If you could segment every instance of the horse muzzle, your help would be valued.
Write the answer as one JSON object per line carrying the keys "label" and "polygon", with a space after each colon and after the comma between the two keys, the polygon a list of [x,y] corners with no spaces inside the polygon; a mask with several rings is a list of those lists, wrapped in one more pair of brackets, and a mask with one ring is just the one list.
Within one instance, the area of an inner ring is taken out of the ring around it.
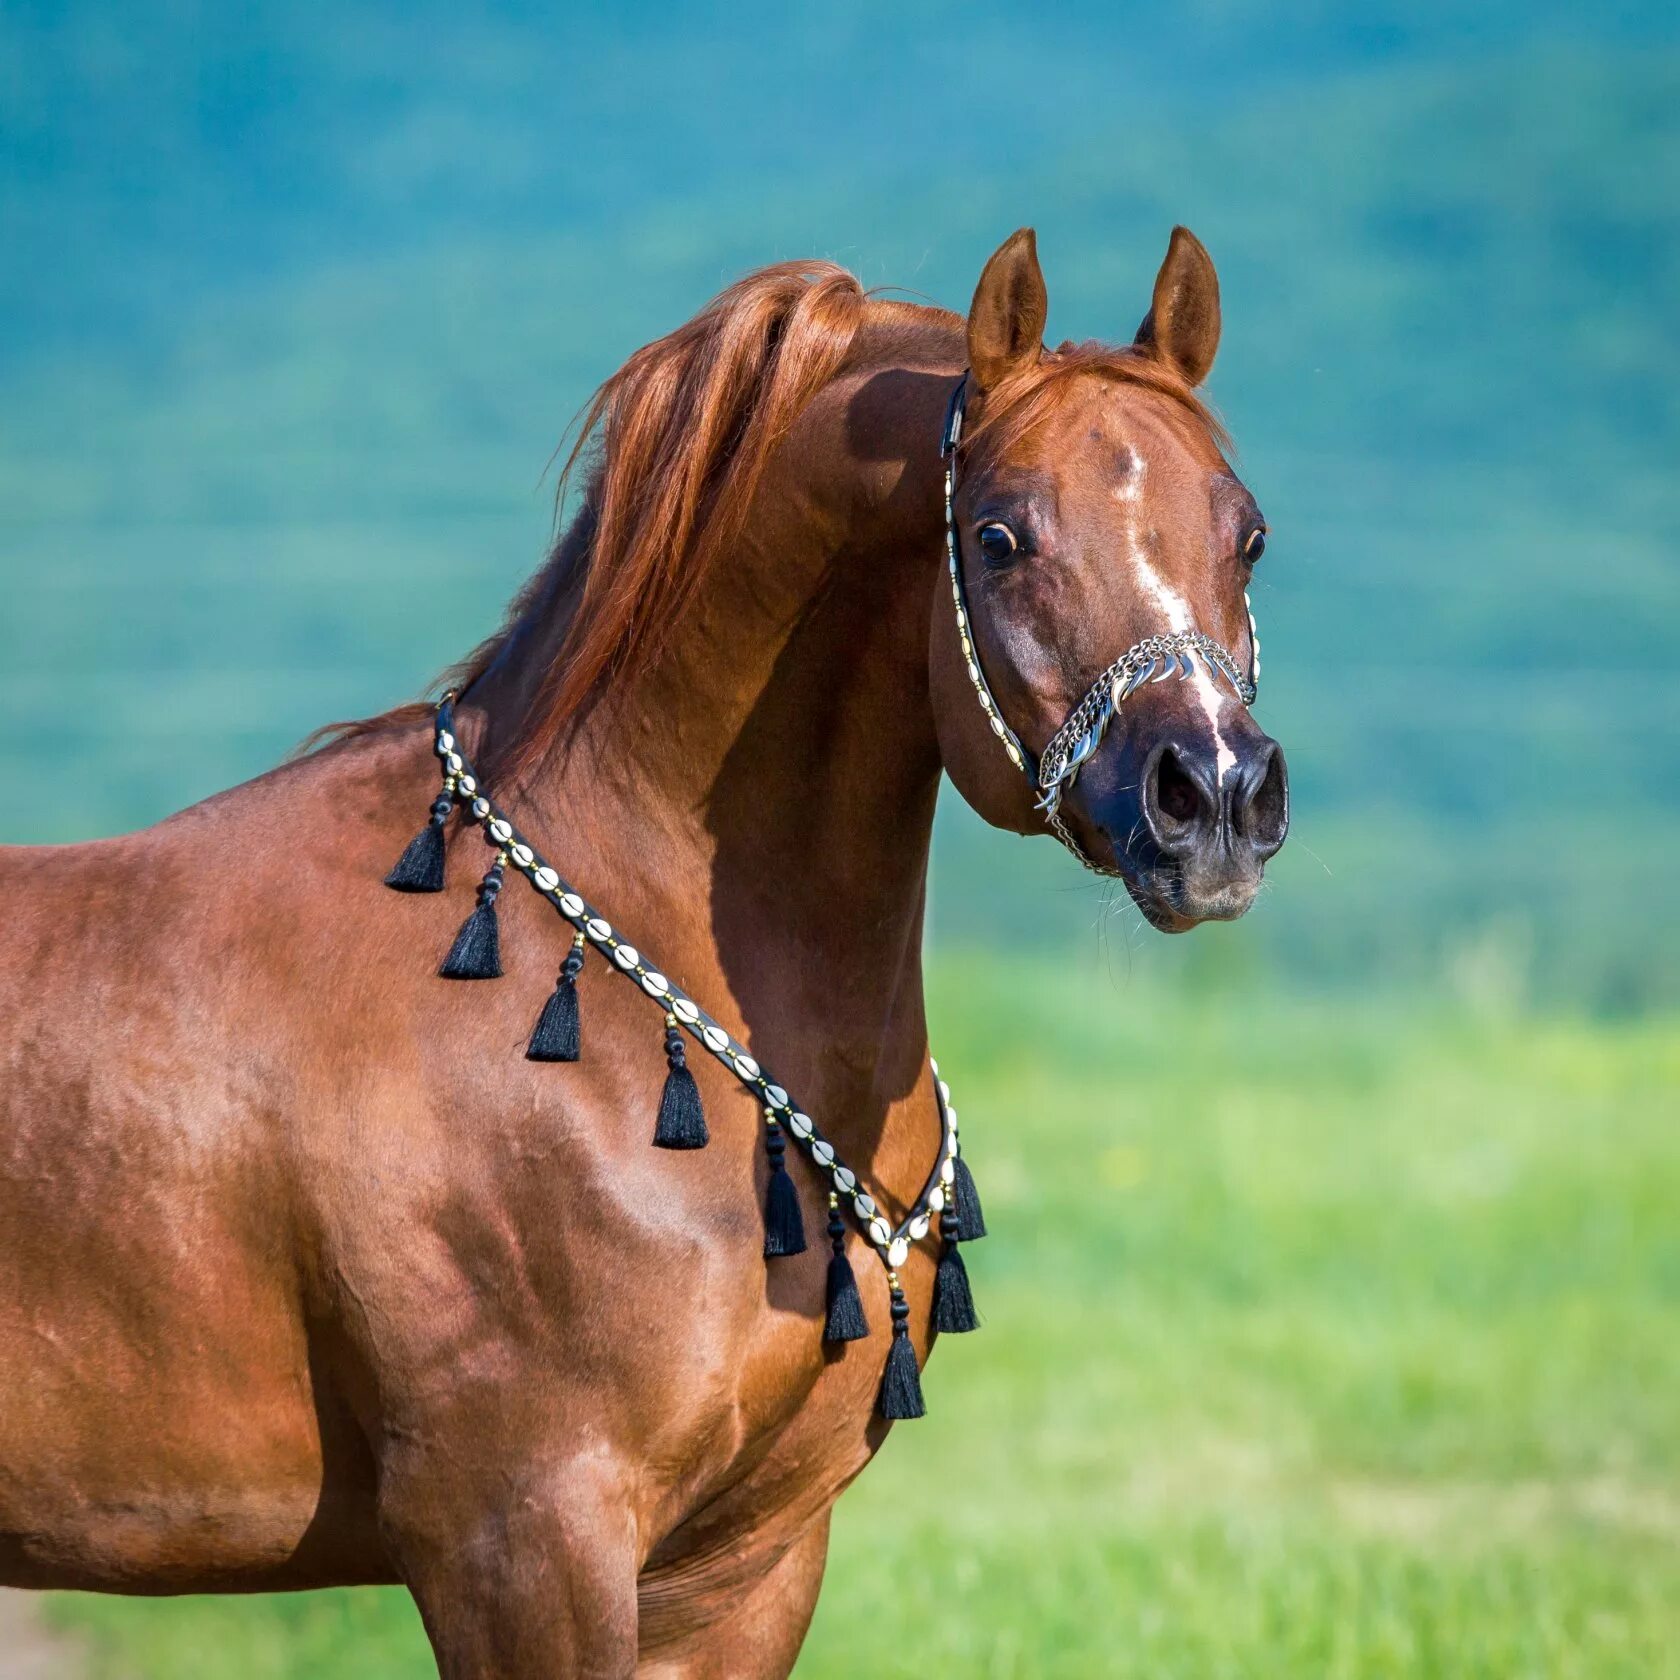
{"label": "horse muzzle", "polygon": [[1207,920],[1232,920],[1247,912],[1259,891],[1265,863],[1283,846],[1289,823],[1288,771],[1281,748],[1243,711],[1230,716],[1218,734],[1178,727],[1127,735],[1111,753],[1099,753],[1083,774],[1075,797],[1088,823],[1101,834],[1132,896],[1148,920],[1163,931],[1183,932]]}

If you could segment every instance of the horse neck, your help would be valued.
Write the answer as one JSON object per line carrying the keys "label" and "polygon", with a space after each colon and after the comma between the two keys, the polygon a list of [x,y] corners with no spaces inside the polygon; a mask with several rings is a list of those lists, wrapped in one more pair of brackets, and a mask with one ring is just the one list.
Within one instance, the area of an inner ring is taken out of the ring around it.
{"label": "horse neck", "polygon": [[[940,767],[927,678],[929,619],[941,551],[938,424],[951,375],[867,366],[820,393],[777,454],[742,530],[648,672],[606,693],[519,797],[540,831],[568,836],[562,867],[603,905],[633,900],[651,924],[644,937],[672,969],[705,972],[713,956],[750,1029],[786,1069],[788,1048],[819,1033],[825,1065],[852,1065],[858,1075],[908,1088],[925,1052],[920,986],[920,946],[928,850]],[[534,627],[511,640],[532,650],[525,668],[489,674],[482,699],[491,726],[522,703],[555,636]]]}

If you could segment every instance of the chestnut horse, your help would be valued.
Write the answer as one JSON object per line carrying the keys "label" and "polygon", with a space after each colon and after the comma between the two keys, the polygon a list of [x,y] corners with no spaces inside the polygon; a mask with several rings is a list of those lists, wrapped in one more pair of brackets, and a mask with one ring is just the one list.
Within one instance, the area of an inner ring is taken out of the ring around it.
{"label": "chestnut horse", "polygon": [[[889,1329],[882,1269],[858,1265],[871,1340],[824,1349],[822,1248],[764,1265],[759,1106],[723,1068],[697,1057],[711,1147],[681,1156],[647,1146],[660,1074],[658,1013],[634,988],[583,977],[584,1059],[553,1069],[520,1055],[570,932],[534,893],[502,896],[502,984],[448,985],[435,966],[471,901],[471,857],[435,897],[398,897],[380,884],[438,787],[428,709],[412,707],[335,731],[306,755],[138,834],[72,847],[6,848],[0,1128],[0,1582],[160,1595],[404,1582],[417,1601],[444,1676],[786,1676],[819,1592],[832,1505],[887,1432],[874,1406]],[[1198,395],[1220,333],[1217,279],[1203,246],[1177,229],[1133,344],[1042,346],[1047,301],[1031,231],[1016,233],[987,263],[968,317],[870,296],[833,265],[785,264],[754,273],[613,375],[590,409],[583,509],[494,636],[456,672],[458,740],[526,834],[787,1082],[890,1211],[912,1203],[940,1146],[919,968],[930,832],[941,771],[992,824],[1039,833],[1045,820],[976,691],[1035,753],[1120,649],[1189,630],[1256,665],[1244,591],[1265,527]],[[1243,913],[1287,823],[1283,760],[1238,699],[1192,665],[1128,698],[1059,805],[1068,838],[1168,931]],[[941,423],[967,369],[953,521],[967,613],[954,622],[943,534]],[[916,1356],[926,1359],[934,1257],[916,1248],[901,1268]],[[809,1226],[825,1210],[808,1161],[790,1160]]]}

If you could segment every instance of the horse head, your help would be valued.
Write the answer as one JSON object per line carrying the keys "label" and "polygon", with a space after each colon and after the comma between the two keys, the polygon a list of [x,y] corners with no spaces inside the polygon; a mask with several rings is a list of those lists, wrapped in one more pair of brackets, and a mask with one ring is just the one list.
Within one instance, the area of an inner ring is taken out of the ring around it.
{"label": "horse head", "polygon": [[928,652],[936,723],[945,768],[970,805],[995,825],[1032,833],[1046,820],[1090,866],[1121,877],[1146,918],[1167,932],[1244,914],[1289,826],[1284,754],[1248,711],[1260,658],[1246,590],[1265,546],[1266,520],[1229,463],[1223,431],[1197,394],[1216,354],[1221,324],[1217,276],[1204,246],[1183,227],[1175,229],[1146,314],[1130,346],[1042,345],[1048,300],[1031,230],[1019,230],[986,263],[967,321],[967,372],[948,427],[950,576],[939,583]]}

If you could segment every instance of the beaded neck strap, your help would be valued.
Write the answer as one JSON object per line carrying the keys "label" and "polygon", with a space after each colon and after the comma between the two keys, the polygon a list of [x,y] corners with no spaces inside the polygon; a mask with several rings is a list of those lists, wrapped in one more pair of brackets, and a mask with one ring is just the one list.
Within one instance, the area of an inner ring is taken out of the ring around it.
{"label": "beaded neck strap", "polygon": [[725,1068],[762,1106],[770,1167],[763,1251],[767,1261],[801,1253],[806,1247],[800,1203],[784,1162],[788,1132],[819,1171],[827,1189],[829,1258],[825,1341],[860,1341],[870,1334],[844,1242],[848,1217],[886,1269],[893,1329],[877,1404],[887,1418],[920,1417],[924,1411],[915,1356],[908,1335],[909,1308],[897,1273],[913,1244],[927,1238],[937,1218],[941,1247],[934,1294],[933,1328],[955,1334],[978,1325],[959,1243],[985,1236],[985,1222],[971,1174],[961,1155],[949,1088],[933,1065],[941,1129],[939,1155],[915,1202],[896,1228],[814,1121],[728,1031],[660,970],[651,957],[623,938],[534,848],[482,786],[455,738],[452,691],[436,707],[433,747],[444,774],[430,817],[386,879],[386,885],[403,892],[441,892],[445,886],[446,824],[458,807],[469,825],[479,827],[496,854],[478,888],[477,903],[437,972],[449,980],[498,979],[503,975],[496,902],[510,864],[571,927],[573,940],[527,1045],[527,1060],[555,1063],[576,1062],[582,1051],[577,983],[590,947],[664,1011],[667,1074],[651,1142],[665,1149],[703,1148],[710,1138],[696,1085],[686,1060],[686,1040],[696,1042]]}

